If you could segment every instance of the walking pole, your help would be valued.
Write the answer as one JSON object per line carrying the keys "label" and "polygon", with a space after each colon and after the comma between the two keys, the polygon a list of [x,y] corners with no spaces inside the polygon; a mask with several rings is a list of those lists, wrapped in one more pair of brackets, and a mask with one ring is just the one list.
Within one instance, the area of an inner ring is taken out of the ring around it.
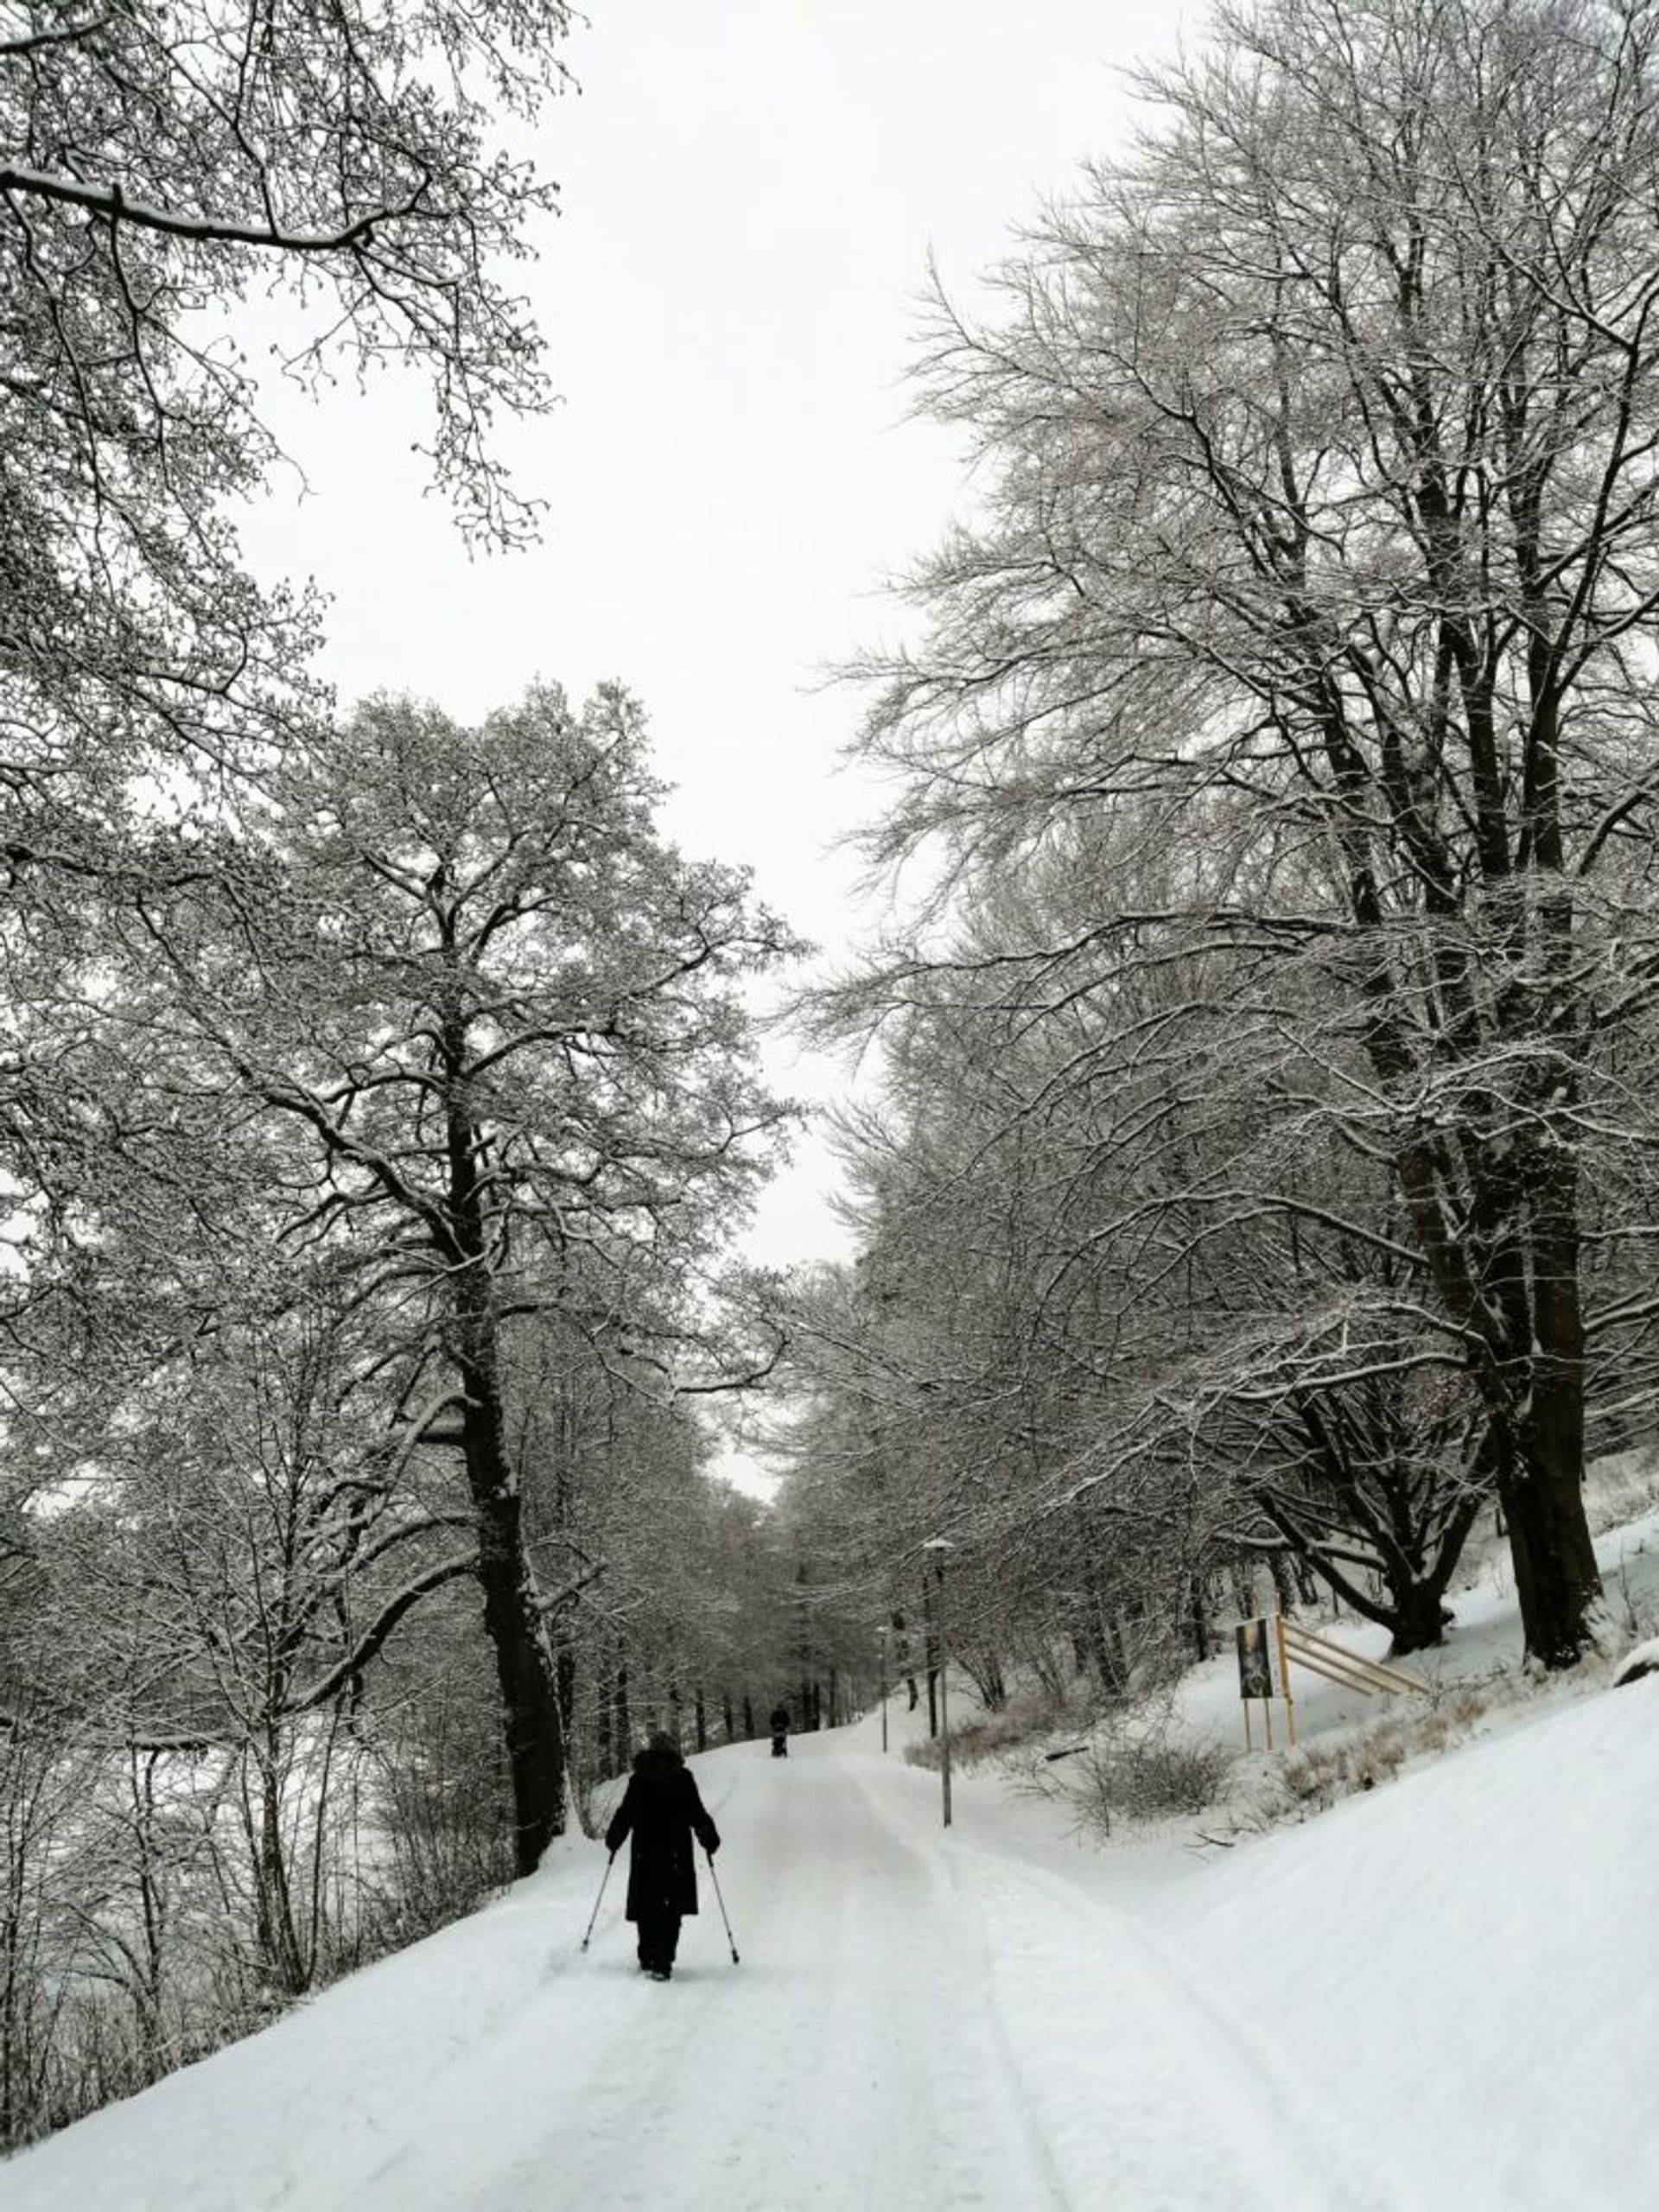
{"label": "walking pole", "polygon": [[581,1945],[581,1950],[585,1953],[601,1909],[610,1872],[614,1862],[615,1853],[612,1853],[609,1857],[602,1877],[598,1897]]}
{"label": "walking pole", "polygon": [[706,1852],[709,1873],[715,1890],[730,1948],[733,1964],[741,1963],[739,1953],[734,1939],[730,1923],[724,1904],[712,1853]]}

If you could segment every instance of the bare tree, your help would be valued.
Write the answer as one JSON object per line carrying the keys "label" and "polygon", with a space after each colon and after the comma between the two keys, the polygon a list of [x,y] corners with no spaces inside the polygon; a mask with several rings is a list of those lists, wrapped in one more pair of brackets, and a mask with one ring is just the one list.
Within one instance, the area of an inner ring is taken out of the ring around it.
{"label": "bare tree", "polygon": [[[429,378],[436,412],[427,457],[468,527],[499,539],[522,537],[529,519],[486,435],[493,413],[544,404],[538,336],[501,276],[553,190],[500,143],[504,119],[527,124],[562,83],[563,0],[401,0],[388,9],[304,3],[276,17],[258,0],[8,1],[0,19],[0,308],[8,337],[0,385],[0,495],[9,522],[0,569],[0,687],[9,740],[3,774],[8,859],[80,861],[115,777],[164,753],[209,767],[252,735],[278,736],[289,715],[312,615],[286,593],[259,590],[241,570],[224,502],[257,491],[277,455],[260,410],[260,378],[271,366],[314,386],[342,359],[361,370],[408,364]],[[274,320],[266,302],[283,291],[294,312]]]}
{"label": "bare tree", "polygon": [[[523,1318],[555,1308],[600,1352],[667,1391],[729,1388],[772,1356],[716,1296],[721,1252],[747,1194],[766,1167],[784,1114],[753,1074],[741,986],[790,944],[732,870],[686,863],[657,838],[640,715],[624,694],[607,690],[575,717],[556,692],[541,690],[474,732],[407,702],[381,701],[282,779],[279,832],[215,847],[210,862],[151,871],[111,912],[124,1020],[201,1063],[297,1147],[289,1233],[302,1243],[344,1240],[363,1257],[357,1294],[403,1312],[404,1363],[397,1421],[410,1442],[454,1446],[467,1471],[486,1629],[497,1660],[517,1814],[518,1864],[527,1872],[566,1819],[564,1723],[513,1443],[508,1329]],[[439,1559],[406,1593],[411,1603],[447,1567]]]}
{"label": "bare tree", "polygon": [[[1084,823],[1099,881],[1087,929],[1108,1027],[1116,974],[1177,967],[1208,980],[1185,1016],[1193,1079],[1277,1102],[1230,1182],[1212,1179],[1203,1202],[1232,1219],[1294,1213],[1306,1147],[1333,1141],[1389,1177],[1399,1211],[1388,1241],[1415,1277],[1418,1317],[1461,1361],[1481,1403],[1530,1652],[1561,1667],[1584,1650],[1599,1586],[1582,1505],[1586,1337],[1616,1319],[1584,1311],[1585,1150],[1647,1143],[1643,1108],[1611,1074],[1612,1039],[1645,1014],[1651,988],[1652,711],[1645,639],[1659,588],[1658,427],[1653,7],[1508,0],[1271,0],[1254,12],[1223,9],[1210,47],[1145,82],[1158,119],[1136,154],[1093,170],[1001,274],[1001,315],[981,329],[941,302],[925,372],[929,405],[975,437],[987,484],[983,520],[951,538],[915,581],[933,621],[928,645],[889,664],[866,747],[907,779],[908,794],[872,837],[878,857],[931,849],[969,883]],[[1146,901],[1147,855],[1161,862],[1161,893]]]}

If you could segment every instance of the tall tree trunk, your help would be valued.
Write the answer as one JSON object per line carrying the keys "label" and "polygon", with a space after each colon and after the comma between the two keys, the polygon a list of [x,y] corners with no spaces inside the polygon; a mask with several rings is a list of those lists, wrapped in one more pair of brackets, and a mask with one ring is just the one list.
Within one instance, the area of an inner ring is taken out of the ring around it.
{"label": "tall tree trunk", "polygon": [[487,1285],[471,1270],[460,1287],[461,1350],[457,1363],[465,1395],[461,1424],[462,1452],[478,1531],[479,1566],[486,1630],[495,1659],[513,1805],[515,1869],[521,1875],[533,1872],[547,1843],[564,1832],[567,1816],[563,1724],[556,1663],[539,1603],[533,1566],[524,1545],[522,1500],[512,1466],[497,1366],[494,1314]]}
{"label": "tall tree trunk", "polygon": [[1195,1658],[1200,1664],[1207,1662],[1211,1656],[1211,1640],[1207,1611],[1205,1577],[1195,1573],[1189,1580],[1189,1620],[1192,1633]]}
{"label": "tall tree trunk", "polygon": [[1516,1454],[1499,1472],[1499,1495],[1504,1513],[1526,1650],[1550,1670],[1569,1668],[1580,1661],[1592,1642],[1592,1615],[1602,1590],[1582,1496],[1582,1402],[1579,1389],[1561,1378],[1546,1388],[1542,1373],[1535,1368],[1531,1417],[1521,1427],[1525,1455]]}
{"label": "tall tree trunk", "polygon": [[560,1636],[556,1650],[556,1676],[559,1709],[565,1736],[569,1738],[574,1722],[576,1672],[576,1662],[574,1647],[569,1637]]}
{"label": "tall tree trunk", "polygon": [[1563,1137],[1532,1189],[1535,1317],[1529,1410],[1523,1428],[1526,1473],[1503,1491],[1527,1649],[1550,1669],[1574,1665],[1592,1642],[1592,1616],[1602,1590],[1584,1502],[1584,1332],[1580,1285],[1579,1173],[1576,1155]]}
{"label": "tall tree trunk", "polygon": [[593,1729],[596,1758],[595,1773],[601,1779],[616,1771],[616,1758],[613,1736],[613,1701],[605,1676],[601,1670],[596,1698]]}
{"label": "tall tree trunk", "polygon": [[1529,1140],[1528,1189],[1534,1309],[1522,1460],[1501,1471],[1510,1478],[1504,1503],[1527,1651],[1552,1670],[1574,1665],[1592,1643],[1592,1616],[1602,1590],[1584,1503],[1584,1336],[1581,1286],[1580,1131],[1577,1121],[1591,1027],[1577,981],[1582,952],[1575,941],[1575,899],[1563,835],[1560,787],[1561,701],[1556,644],[1548,620],[1547,563],[1537,505],[1528,500],[1516,536],[1529,625],[1528,676],[1531,705],[1524,797],[1527,823],[1541,880],[1536,929],[1546,981],[1541,996],[1529,990],[1522,1001],[1542,1044],[1535,1092],[1540,1112]]}
{"label": "tall tree trunk", "polygon": [[308,1982],[296,1927],[281,1823],[280,1756],[275,1745],[268,1745],[263,1754],[257,1754],[258,1795],[255,1870],[257,1934],[264,1961],[281,1987],[291,1995],[302,1993]]}
{"label": "tall tree trunk", "polygon": [[629,1759],[632,1738],[628,1668],[625,1658],[619,1662],[614,1679],[612,1700],[617,1771],[626,1770]]}
{"label": "tall tree trunk", "polygon": [[480,1565],[486,1628],[494,1655],[502,1701],[513,1809],[516,1871],[521,1875],[533,1872],[548,1843],[565,1831],[566,1817],[563,1722],[555,1665],[538,1606],[532,1567],[523,1541],[522,1501],[511,1482],[498,1407],[477,1403],[478,1380],[467,1376],[467,1407],[463,1420],[463,1450],[479,1527]]}
{"label": "tall tree trunk", "polygon": [[1268,1563],[1281,1613],[1287,1615],[1294,1610],[1295,1598],[1285,1552],[1275,1549],[1268,1554]]}
{"label": "tall tree trunk", "polygon": [[565,1739],[556,1666],[524,1531],[522,1498],[509,1443],[499,1363],[499,1322],[490,1260],[492,1245],[480,1180],[481,1143],[470,1107],[465,1031],[452,1024],[444,1033],[449,1240],[454,1249],[454,1339],[451,1352],[463,1390],[461,1444],[479,1536],[479,1578],[483,1592],[485,1626],[496,1659],[513,1805],[515,1866],[520,1876],[533,1872],[548,1843],[564,1832],[567,1819]]}

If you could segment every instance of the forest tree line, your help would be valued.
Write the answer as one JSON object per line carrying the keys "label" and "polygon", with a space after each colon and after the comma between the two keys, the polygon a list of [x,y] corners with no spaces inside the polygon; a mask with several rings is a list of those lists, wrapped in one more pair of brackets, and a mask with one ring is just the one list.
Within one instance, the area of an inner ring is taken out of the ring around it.
{"label": "forest tree line", "polygon": [[618,684],[577,705],[545,683],[473,727],[391,690],[347,713],[315,673],[327,607],[244,567],[232,521],[286,464],[268,423],[266,351],[310,391],[398,365],[430,393],[424,462],[475,544],[524,544],[541,518],[501,462],[493,426],[550,404],[541,336],[506,278],[553,207],[553,187],[507,144],[565,87],[563,0],[264,9],[250,0],[125,0],[93,10],[16,0],[0,23],[0,2149],[130,2089],[531,1867],[654,1726],[698,1746],[752,1734],[778,1697],[836,1708],[833,1631],[803,1616],[789,1530],[711,1475],[715,1433],[698,1409],[761,1381],[782,1344],[767,1286],[734,1259],[734,1238],[791,1119],[758,1070],[753,995],[795,948],[737,871],[684,858],[663,838],[641,707]]}
{"label": "forest tree line", "polygon": [[94,868],[14,861],[7,949],[10,1016],[27,1074],[13,1091],[7,1484],[0,1537],[0,1796],[9,1848],[0,1872],[0,2117],[10,2141],[149,2077],[289,1997],[531,1870],[652,1727],[701,1747],[753,1734],[781,1690],[805,1703],[824,1670],[824,1635],[802,1621],[786,1527],[710,1476],[714,1438],[697,1406],[759,1382],[779,1350],[766,1287],[729,1262],[730,1237],[786,1118],[759,1079],[742,992],[790,944],[731,870],[686,863],[658,837],[639,710],[616,690],[575,711],[546,687],[471,730],[410,701],[378,699],[184,807],[130,812]]}
{"label": "forest tree line", "polygon": [[[1585,1463],[1652,1430],[1656,728],[1659,10],[1644,0],[1262,0],[1143,81],[1144,134],[1039,211],[978,308],[935,297],[917,389],[975,462],[974,503],[910,578],[911,639],[849,671],[872,702],[856,750],[888,793],[867,842],[911,918],[807,1009],[818,1037],[874,1048],[880,1090],[842,1118],[857,1255],[781,1288],[736,1263],[735,1238],[791,1119],[760,1071],[753,1010],[801,950],[737,871],[685,859],[662,837],[641,707],[620,684],[577,704],[547,683],[472,727],[393,690],[345,713],[312,672],[326,609],[245,572],[230,518],[280,463],[239,325],[287,293],[287,373],[313,385],[398,362],[430,385],[429,467],[480,543],[521,543],[537,523],[491,443],[493,421],[547,405],[541,339],[503,277],[552,194],[504,144],[563,84],[561,0],[296,8],[276,40],[251,0],[63,10],[17,0],[0,28],[0,272],[10,341],[0,393],[1,1170],[6,1183],[0,1602],[0,2143],[26,2139],[531,1867],[651,1725],[698,1745],[744,1735],[782,1693],[810,1725],[887,1656],[918,1686],[947,1649],[995,1704],[1015,1676],[1086,1671],[1109,1695],[1255,1598],[1258,1559],[1290,1602],[1323,1588],[1414,1650],[1437,1641],[1463,1548],[1485,1516],[1503,1529],[1532,1661],[1571,1668],[1599,1633]],[[784,1385],[776,1510],[713,1483],[703,1404]]]}
{"label": "forest tree line", "polygon": [[1389,1628],[1400,1652],[1438,1643],[1460,1554],[1477,1524],[1502,1530],[1531,1660],[1567,1669],[1594,1643],[1602,1601],[1583,1495],[1586,1459],[1651,1434],[1654,1403],[1656,601],[1659,591],[1659,11],[1633,0],[1271,0],[1217,10],[1206,41],[1140,79],[1141,135],[1038,212],[976,308],[935,292],[916,372],[920,408],[963,437],[975,466],[973,505],[907,578],[914,635],[851,671],[874,698],[855,752],[897,794],[868,829],[872,869],[899,882],[911,920],[815,1001],[818,1033],[874,1052],[881,1083],[843,1124],[857,1257],[804,1287],[798,1311],[805,1407],[784,1446],[848,1568],[914,1606],[926,1537],[949,1539],[966,1635],[1007,1659],[1072,1640],[1109,1688],[1144,1618],[1198,1647],[1252,1555]]}

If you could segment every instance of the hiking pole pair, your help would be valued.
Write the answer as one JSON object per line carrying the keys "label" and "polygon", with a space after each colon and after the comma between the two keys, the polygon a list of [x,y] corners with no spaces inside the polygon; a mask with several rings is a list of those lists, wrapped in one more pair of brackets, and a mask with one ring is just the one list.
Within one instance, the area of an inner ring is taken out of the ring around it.
{"label": "hiking pole pair", "polygon": [[598,1916],[616,1854],[613,1851],[608,1858],[592,1916],[581,1945],[581,1951],[586,1952]]}
{"label": "hiking pole pair", "polygon": [[[741,1962],[715,1866],[712,1853],[708,1853],[709,1869],[719,1905],[734,1964]],[[613,1853],[607,1859],[594,1910],[580,1947],[585,1954],[596,1923],[616,1854]]]}
{"label": "hiking pole pair", "polygon": [[715,1891],[730,1948],[733,1964],[741,1963],[739,1952],[735,1944],[714,1862],[713,1853],[706,1850],[709,1874]]}

